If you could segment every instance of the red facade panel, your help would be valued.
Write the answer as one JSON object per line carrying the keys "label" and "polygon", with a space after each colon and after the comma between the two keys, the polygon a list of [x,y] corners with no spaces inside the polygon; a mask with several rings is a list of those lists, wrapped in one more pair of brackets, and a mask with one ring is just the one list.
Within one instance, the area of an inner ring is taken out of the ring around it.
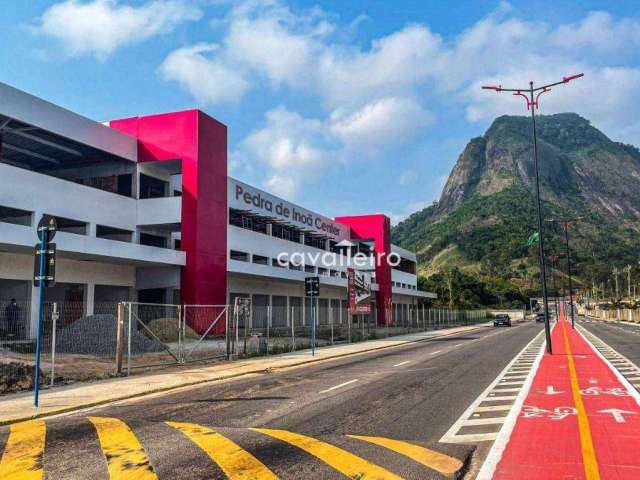
{"label": "red facade panel", "polygon": [[[227,298],[227,134],[227,127],[197,109],[177,112],[110,121],[110,127],[136,137],[139,141],[139,162],[182,160],[182,204],[181,247],[186,253],[186,266],[182,269],[181,282],[182,302],[186,304],[207,304],[224,305]],[[201,332],[209,326],[197,324],[191,326]],[[224,322],[220,327],[224,331]]]}

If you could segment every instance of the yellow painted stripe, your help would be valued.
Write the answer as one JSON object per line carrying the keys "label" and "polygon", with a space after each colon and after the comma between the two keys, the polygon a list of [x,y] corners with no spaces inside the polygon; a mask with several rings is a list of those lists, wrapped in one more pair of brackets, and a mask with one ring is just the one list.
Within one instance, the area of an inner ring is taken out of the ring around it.
{"label": "yellow painted stripe", "polygon": [[352,435],[347,435],[349,437],[372,443],[386,448],[407,457],[432,469],[433,469],[446,476],[451,477],[461,469],[463,464],[459,459],[428,449],[424,447],[403,441],[380,437]]}
{"label": "yellow painted stripe", "polygon": [[158,480],[156,475],[142,446],[135,435],[127,425],[119,419],[102,417],[88,417],[95,427],[97,432],[102,450],[106,458],[109,475],[111,480]]}
{"label": "yellow painted stripe", "polygon": [[44,452],[46,427],[44,421],[30,421],[11,425],[8,440],[1,459],[0,460],[0,479],[23,480],[40,480],[43,476],[43,456]]}
{"label": "yellow painted stripe", "polygon": [[336,470],[350,478],[361,480],[400,480],[401,478],[385,469],[342,449],[313,438],[306,436],[289,432],[284,430],[257,428],[252,428],[251,430],[267,435],[290,444],[305,451],[321,460]]}
{"label": "yellow painted stripe", "polygon": [[179,430],[202,449],[211,459],[217,463],[230,480],[277,480],[277,476],[250,453],[246,451],[229,439],[209,428],[195,424],[175,422],[165,422],[170,426]]}
{"label": "yellow painted stripe", "polygon": [[600,480],[600,475],[591,433],[590,426],[580,391],[576,369],[566,329],[566,321],[563,321],[562,327],[566,354],[573,398],[576,406],[579,431],[586,480]]}

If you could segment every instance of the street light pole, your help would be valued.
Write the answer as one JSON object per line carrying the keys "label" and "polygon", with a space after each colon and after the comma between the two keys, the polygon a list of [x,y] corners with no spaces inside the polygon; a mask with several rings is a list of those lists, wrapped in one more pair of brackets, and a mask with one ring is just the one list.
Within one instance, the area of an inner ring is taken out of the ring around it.
{"label": "street light pole", "polygon": [[552,277],[552,283],[554,294],[554,299],[556,315],[556,322],[559,314],[558,305],[558,292],[556,284],[556,262],[560,256],[557,255],[553,255],[549,257],[551,261]]}
{"label": "street light pole", "polygon": [[580,74],[564,77],[561,81],[534,88],[533,80],[529,82],[529,87],[517,89],[509,88],[504,88],[500,85],[496,86],[482,86],[482,89],[494,90],[496,93],[505,92],[510,92],[514,95],[524,97],[527,102],[527,109],[531,111],[532,129],[536,192],[536,202],[538,222],[539,248],[539,260],[541,284],[544,306],[545,331],[547,350],[550,355],[552,350],[546,281],[543,226],[543,218],[540,195],[537,140],[535,111],[538,107],[538,101],[541,94],[551,91],[551,87],[567,83],[584,75]]}
{"label": "street light pole", "polygon": [[574,308],[573,301],[573,287],[572,282],[571,259],[568,234],[569,224],[581,219],[583,217],[578,217],[571,219],[547,219],[546,221],[550,223],[558,223],[562,228],[564,232],[565,248],[565,252],[567,260],[567,270],[569,294],[570,307],[572,328],[575,328]]}

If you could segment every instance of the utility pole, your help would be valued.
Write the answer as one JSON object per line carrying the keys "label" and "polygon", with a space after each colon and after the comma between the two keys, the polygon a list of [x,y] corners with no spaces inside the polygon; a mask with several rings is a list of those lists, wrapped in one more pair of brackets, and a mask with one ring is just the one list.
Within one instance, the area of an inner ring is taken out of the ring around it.
{"label": "utility pole", "polygon": [[539,108],[539,96],[548,92],[555,86],[565,84],[584,75],[580,74],[564,77],[561,81],[534,88],[533,81],[529,81],[529,88],[504,88],[500,85],[496,86],[482,86],[482,89],[493,90],[497,93],[505,92],[509,92],[516,96],[520,96],[526,99],[527,109],[531,111],[534,168],[535,172],[537,218],[538,222],[539,248],[539,258],[541,285],[544,305],[545,329],[545,333],[548,354],[552,354],[552,348],[546,285],[545,258],[544,250],[543,217],[540,194],[537,139],[535,117],[535,110]]}
{"label": "utility pole", "polygon": [[619,291],[618,276],[620,272],[618,269],[619,268],[614,268],[612,272],[613,276],[614,276],[615,286],[615,299],[616,303],[619,298]]}
{"label": "utility pole", "polygon": [[565,246],[565,250],[567,262],[567,270],[570,306],[572,328],[575,328],[574,308],[572,280],[571,263],[571,257],[569,245],[569,237],[568,235],[569,225],[574,222],[581,219],[583,217],[578,217],[570,219],[547,219],[544,221],[551,223],[557,223],[562,227],[564,234]]}
{"label": "utility pole", "polygon": [[623,270],[626,271],[627,275],[628,296],[628,299],[631,300],[631,271],[632,267],[631,265],[627,265]]}

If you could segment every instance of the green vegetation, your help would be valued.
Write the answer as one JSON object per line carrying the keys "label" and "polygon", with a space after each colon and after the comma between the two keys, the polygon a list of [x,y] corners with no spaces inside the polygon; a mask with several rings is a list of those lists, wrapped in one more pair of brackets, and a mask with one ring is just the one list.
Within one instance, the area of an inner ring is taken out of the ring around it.
{"label": "green vegetation", "polygon": [[[420,283],[422,288],[438,293],[437,305],[458,308],[471,308],[484,305],[520,306],[539,293],[538,242],[527,245],[527,239],[537,231],[537,219],[532,188],[534,184],[529,121],[527,117],[504,116],[496,119],[483,137],[471,140],[452,171],[440,201],[412,215],[393,229],[393,242],[418,253]],[[577,274],[576,284],[578,288],[607,280],[613,267],[637,262],[640,257],[640,243],[637,239],[640,228],[640,153],[635,147],[614,142],[578,115],[571,113],[538,117],[541,184],[544,215],[548,218],[579,218],[571,227],[572,270]],[[546,224],[545,229],[546,250],[551,255],[565,255],[563,232],[557,224]],[[559,289],[565,281],[566,258],[559,258],[555,273]]]}

